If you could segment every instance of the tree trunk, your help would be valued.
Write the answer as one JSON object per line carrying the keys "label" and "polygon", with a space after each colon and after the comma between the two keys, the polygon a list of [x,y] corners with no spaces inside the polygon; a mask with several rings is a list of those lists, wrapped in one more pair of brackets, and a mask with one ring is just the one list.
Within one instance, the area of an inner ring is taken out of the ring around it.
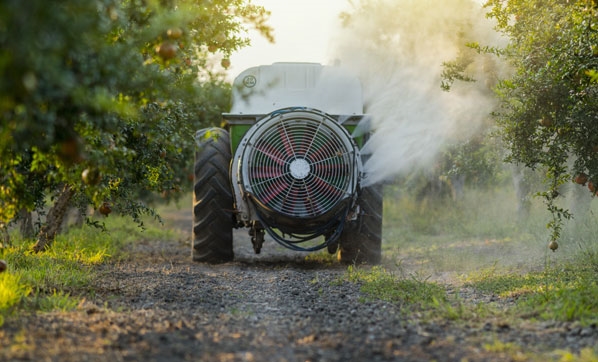
{"label": "tree trunk", "polygon": [[36,244],[34,246],[34,251],[38,252],[43,251],[50,247],[60,229],[63,220],[74,192],[67,184],[59,194],[53,206],[49,210],[46,218],[46,222],[41,227]]}
{"label": "tree trunk", "polygon": [[31,212],[24,208],[19,211],[20,227],[20,232],[23,239],[32,239],[35,233],[33,226],[32,216]]}
{"label": "tree trunk", "polygon": [[81,228],[83,225],[85,221],[85,216],[83,211],[79,209],[77,209],[76,212],[76,217],[73,226],[77,228]]}
{"label": "tree trunk", "polygon": [[8,232],[7,227],[5,224],[0,223],[0,249],[7,247],[11,244],[10,240],[10,236]]}

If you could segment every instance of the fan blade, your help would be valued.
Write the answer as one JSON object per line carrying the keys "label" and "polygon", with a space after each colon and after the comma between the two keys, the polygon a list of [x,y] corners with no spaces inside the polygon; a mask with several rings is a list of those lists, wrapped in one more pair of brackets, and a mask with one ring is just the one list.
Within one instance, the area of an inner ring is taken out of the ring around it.
{"label": "fan blade", "polygon": [[260,199],[263,203],[268,204],[274,199],[278,197],[282,192],[286,190],[288,186],[282,183],[276,182],[270,182],[268,188],[265,188],[263,195],[260,195]]}
{"label": "fan blade", "polygon": [[349,166],[346,164],[336,164],[320,163],[316,163],[312,165],[314,175],[315,174],[324,177],[331,177],[346,176],[349,170]]}
{"label": "fan blade", "polygon": [[287,157],[288,158],[293,156],[294,154],[292,143],[289,136],[283,123],[283,124],[278,125],[277,129],[281,140],[283,145],[284,150]]}
{"label": "fan blade", "polygon": [[255,166],[251,168],[251,174],[252,178],[260,179],[275,178],[282,176],[281,168],[276,167],[272,166]]}
{"label": "fan blade", "polygon": [[263,142],[262,143],[256,144],[254,147],[256,150],[265,155],[270,159],[276,163],[281,166],[285,164],[285,157],[281,152],[271,145],[270,145]]}
{"label": "fan blade", "polygon": [[315,184],[318,186],[314,191],[316,192],[323,197],[329,197],[329,195],[332,195],[333,197],[337,197],[343,194],[343,191],[332,185],[321,178],[319,177],[315,177],[314,180]]}

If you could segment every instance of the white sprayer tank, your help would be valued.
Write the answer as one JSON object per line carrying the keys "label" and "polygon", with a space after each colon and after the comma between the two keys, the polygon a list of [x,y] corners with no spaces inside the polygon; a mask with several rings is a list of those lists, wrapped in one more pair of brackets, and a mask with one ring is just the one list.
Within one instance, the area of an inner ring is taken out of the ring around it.
{"label": "white sprayer tank", "polygon": [[304,107],[318,109],[328,114],[335,115],[350,115],[363,114],[363,104],[361,84],[358,78],[339,67],[333,66],[323,66],[317,63],[274,63],[274,64],[249,68],[238,75],[233,82],[233,103],[230,114],[267,114],[279,109],[291,107]]}

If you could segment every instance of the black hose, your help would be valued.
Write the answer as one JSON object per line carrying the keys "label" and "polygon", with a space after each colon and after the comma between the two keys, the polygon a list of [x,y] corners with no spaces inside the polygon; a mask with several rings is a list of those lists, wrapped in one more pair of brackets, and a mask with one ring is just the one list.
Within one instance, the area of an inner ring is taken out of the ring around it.
{"label": "black hose", "polygon": [[[266,232],[279,244],[291,250],[308,252],[320,250],[337,241],[343,231],[347,216],[351,207],[349,205],[340,216],[331,220],[326,224],[310,234],[301,236],[296,236],[293,234],[289,234],[290,239],[284,237],[275,232],[272,227],[268,226],[265,227]],[[333,226],[334,224],[338,224],[334,232],[322,243],[312,247],[307,248],[296,245],[297,244],[311,240],[323,235],[329,231]],[[258,211],[257,216],[262,225],[269,225],[263,221],[262,217]]]}

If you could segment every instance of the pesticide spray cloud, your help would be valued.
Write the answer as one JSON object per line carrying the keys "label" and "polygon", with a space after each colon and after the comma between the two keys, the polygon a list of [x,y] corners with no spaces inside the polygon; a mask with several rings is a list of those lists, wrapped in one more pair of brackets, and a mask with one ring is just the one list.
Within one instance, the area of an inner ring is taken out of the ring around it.
{"label": "pesticide spray cloud", "polygon": [[[472,136],[487,119],[494,104],[490,87],[497,76],[498,64],[491,64],[490,57],[473,57],[473,50],[464,45],[470,42],[478,42],[484,45],[495,45],[498,37],[479,4],[472,0],[447,0],[440,2],[433,0],[363,0],[350,12],[344,15],[344,27],[337,40],[336,57],[342,65],[360,76],[363,85],[365,112],[371,116],[370,120],[374,133],[362,151],[371,155],[364,167],[367,174],[366,185],[382,181],[408,172],[433,166],[435,159],[446,144]],[[472,60],[465,71],[477,80],[473,83],[455,83],[450,93],[440,88],[443,63],[462,57],[468,50]]]}

